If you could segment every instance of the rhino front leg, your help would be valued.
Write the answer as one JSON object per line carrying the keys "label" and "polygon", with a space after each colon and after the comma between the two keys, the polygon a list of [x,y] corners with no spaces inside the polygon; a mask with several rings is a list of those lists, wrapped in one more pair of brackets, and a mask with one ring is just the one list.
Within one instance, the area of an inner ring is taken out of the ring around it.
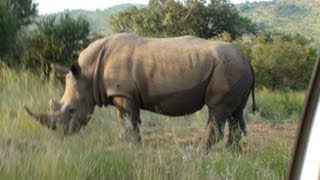
{"label": "rhino front leg", "polygon": [[133,101],[128,99],[124,97],[114,97],[113,100],[114,105],[116,106],[118,110],[117,115],[124,129],[124,131],[123,135],[126,140],[133,140],[137,142],[140,142],[141,140],[139,127],[141,123],[139,106],[134,103]]}

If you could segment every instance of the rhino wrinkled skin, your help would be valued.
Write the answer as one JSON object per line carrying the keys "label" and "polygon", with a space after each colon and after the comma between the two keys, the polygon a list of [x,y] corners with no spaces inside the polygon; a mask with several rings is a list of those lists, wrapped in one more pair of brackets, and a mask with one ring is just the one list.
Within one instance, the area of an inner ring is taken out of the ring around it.
{"label": "rhino wrinkled skin", "polygon": [[70,68],[66,76],[66,83],[65,92],[60,102],[50,101],[50,112],[41,114],[35,113],[26,107],[28,114],[49,128],[54,129],[58,126],[63,127],[65,134],[72,134],[79,131],[80,127],[87,124],[96,105],[101,106],[114,105],[118,110],[118,115],[128,135],[139,141],[140,137],[139,126],[141,122],[140,115],[140,109],[142,109],[169,116],[181,116],[193,113],[199,110],[206,104],[209,111],[209,116],[206,129],[205,144],[208,149],[213,142],[217,142],[223,138],[223,130],[227,120],[229,125],[229,135],[228,144],[234,144],[239,143],[241,132],[246,133],[246,127],[243,118],[243,110],[246,105],[250,92],[254,90],[254,76],[252,68],[248,61],[235,46],[230,43],[210,41],[191,36],[187,36],[172,38],[146,38],[131,34],[122,33],[113,35],[95,41],[82,51],[78,59]]}

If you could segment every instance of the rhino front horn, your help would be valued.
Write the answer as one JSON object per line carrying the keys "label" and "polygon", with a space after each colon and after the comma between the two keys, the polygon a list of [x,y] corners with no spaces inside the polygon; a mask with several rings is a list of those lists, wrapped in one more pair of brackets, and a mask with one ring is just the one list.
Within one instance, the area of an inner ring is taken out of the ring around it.
{"label": "rhino front horn", "polygon": [[27,112],[29,116],[30,116],[34,119],[41,123],[42,125],[47,126],[47,127],[52,129],[56,129],[56,125],[51,119],[48,114],[39,114],[35,113],[32,111],[26,106],[24,106],[25,111]]}

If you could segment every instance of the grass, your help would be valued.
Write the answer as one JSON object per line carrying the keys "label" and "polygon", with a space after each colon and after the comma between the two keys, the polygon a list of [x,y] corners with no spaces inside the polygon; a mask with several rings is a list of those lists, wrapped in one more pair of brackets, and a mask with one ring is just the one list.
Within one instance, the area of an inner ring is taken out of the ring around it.
{"label": "grass", "polygon": [[303,106],[305,94],[305,92],[299,91],[290,91],[286,92],[278,91],[272,91],[265,88],[259,90],[257,96],[257,101],[258,111],[259,115],[274,122],[279,122],[296,121],[298,118],[301,112]]}
{"label": "grass", "polygon": [[[27,71],[16,71],[4,68],[0,72],[0,179],[148,179],[280,179],[285,179],[293,145],[296,124],[293,120],[280,123],[268,123],[273,120],[266,120],[260,115],[245,114],[249,122],[249,133],[243,140],[243,153],[237,153],[225,148],[225,142],[217,143],[209,154],[203,154],[198,147],[204,132],[207,116],[206,109],[189,116],[174,118],[158,115],[148,112],[142,111],[142,124],[141,128],[143,139],[143,143],[139,145],[124,141],[119,138],[120,124],[116,119],[116,111],[114,107],[102,108],[96,108],[94,115],[89,124],[76,135],[69,137],[64,137],[62,131],[54,132],[42,127],[36,122],[29,118],[22,108],[25,104],[37,111],[43,111],[47,109],[50,96],[57,99],[63,94],[63,87],[57,83],[48,83],[43,81],[38,77]],[[257,99],[260,106],[268,101],[264,97],[273,93],[265,91],[257,91]],[[288,96],[289,100],[294,96]],[[278,118],[276,122],[282,122]]]}

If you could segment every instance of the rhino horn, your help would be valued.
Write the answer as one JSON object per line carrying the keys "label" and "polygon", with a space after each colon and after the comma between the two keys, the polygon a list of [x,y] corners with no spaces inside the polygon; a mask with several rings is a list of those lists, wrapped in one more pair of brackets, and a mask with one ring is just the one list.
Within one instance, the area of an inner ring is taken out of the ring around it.
{"label": "rhino horn", "polygon": [[49,105],[50,109],[50,112],[54,112],[58,111],[61,107],[61,104],[58,102],[54,100],[50,99]]}
{"label": "rhino horn", "polygon": [[56,130],[56,121],[53,121],[53,117],[52,119],[51,115],[45,114],[39,114],[35,113],[32,111],[26,106],[24,106],[25,111],[33,118],[39,122],[43,125],[48,127],[49,128],[54,130],[55,128]]}

